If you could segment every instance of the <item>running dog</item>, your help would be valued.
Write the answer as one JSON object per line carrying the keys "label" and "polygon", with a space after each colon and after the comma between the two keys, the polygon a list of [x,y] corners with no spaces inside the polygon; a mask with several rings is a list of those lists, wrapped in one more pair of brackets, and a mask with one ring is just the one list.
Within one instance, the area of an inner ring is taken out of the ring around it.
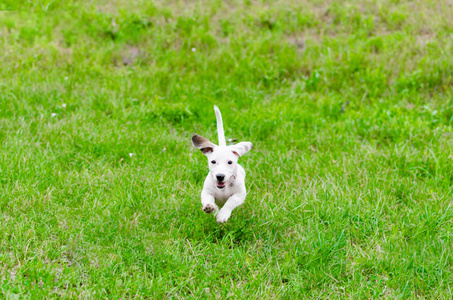
{"label": "running dog", "polygon": [[209,213],[217,212],[216,219],[218,223],[225,223],[231,215],[233,209],[244,203],[246,197],[245,176],[246,178],[245,170],[238,163],[238,159],[253,148],[252,142],[241,142],[237,144],[228,146],[226,144],[221,113],[217,106],[214,106],[217,122],[217,126],[219,145],[217,146],[207,139],[201,136],[196,134],[192,136],[192,142],[194,147],[201,150],[201,152],[207,156],[209,167],[209,173],[205,181],[201,195],[201,201],[204,212]]}

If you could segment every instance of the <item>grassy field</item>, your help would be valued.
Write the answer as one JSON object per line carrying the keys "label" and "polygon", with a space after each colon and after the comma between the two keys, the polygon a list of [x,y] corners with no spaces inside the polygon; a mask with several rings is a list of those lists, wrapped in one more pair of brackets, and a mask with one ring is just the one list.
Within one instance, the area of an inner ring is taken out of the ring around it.
{"label": "grassy field", "polygon": [[[196,299],[411,298],[451,299],[453,282],[453,58],[453,5],[449,0],[381,1],[353,0],[217,1],[32,1],[0,0],[0,298],[26,297]],[[255,148],[239,160],[247,172],[248,197],[225,225],[218,226],[213,216],[201,210],[200,193],[207,170],[206,158],[190,144],[194,132],[217,142],[213,104],[222,110],[227,138],[253,142]]]}

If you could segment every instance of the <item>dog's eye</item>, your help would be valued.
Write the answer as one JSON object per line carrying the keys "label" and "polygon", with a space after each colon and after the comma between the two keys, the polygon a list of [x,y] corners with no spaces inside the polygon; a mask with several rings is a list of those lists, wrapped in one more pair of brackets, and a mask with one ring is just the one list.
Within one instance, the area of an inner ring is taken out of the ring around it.
{"label": "dog's eye", "polygon": [[216,164],[216,161],[214,160],[211,161],[212,164]]}
{"label": "dog's eye", "polygon": [[232,165],[230,164],[234,163],[230,160],[228,162],[228,164]]}

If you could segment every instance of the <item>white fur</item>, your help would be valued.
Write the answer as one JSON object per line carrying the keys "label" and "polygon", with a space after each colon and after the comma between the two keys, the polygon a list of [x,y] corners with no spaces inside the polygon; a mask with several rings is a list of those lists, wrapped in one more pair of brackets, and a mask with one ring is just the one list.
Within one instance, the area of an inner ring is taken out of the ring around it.
{"label": "white fur", "polygon": [[214,105],[215,115],[216,113],[217,124],[218,134],[219,146],[226,146],[225,136],[224,133],[222,117],[220,111],[218,107]]}
{"label": "white fur", "polygon": [[[243,203],[246,197],[245,179],[246,175],[244,169],[238,163],[238,158],[252,149],[252,143],[248,142],[243,142],[230,146],[226,146],[221,114],[217,106],[214,106],[217,120],[217,125],[219,140],[219,147],[201,136],[195,135],[191,138],[194,146],[202,151],[208,157],[209,172],[204,184],[201,196],[201,201],[204,211],[207,213],[217,212],[216,218],[218,223],[225,223],[231,215],[232,210]],[[217,176],[224,174],[224,180],[219,182]]]}

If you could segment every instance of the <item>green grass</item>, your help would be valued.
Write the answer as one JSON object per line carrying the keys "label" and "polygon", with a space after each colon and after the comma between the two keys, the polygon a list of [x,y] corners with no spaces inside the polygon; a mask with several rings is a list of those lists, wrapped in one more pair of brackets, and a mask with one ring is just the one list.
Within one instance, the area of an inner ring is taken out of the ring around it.
{"label": "green grass", "polygon": [[[453,9],[449,0],[387,1],[352,0],[348,1],[119,1],[1,1],[0,11],[0,296],[8,298],[145,298],[258,299],[351,298],[452,298],[453,273],[453,88]],[[217,142],[213,105],[217,103],[223,114],[227,138],[253,142],[255,148],[240,160],[247,172],[248,196],[244,205],[236,209],[227,224],[221,226],[201,209],[200,194],[207,167],[206,158],[191,146],[190,137],[195,132]]]}

